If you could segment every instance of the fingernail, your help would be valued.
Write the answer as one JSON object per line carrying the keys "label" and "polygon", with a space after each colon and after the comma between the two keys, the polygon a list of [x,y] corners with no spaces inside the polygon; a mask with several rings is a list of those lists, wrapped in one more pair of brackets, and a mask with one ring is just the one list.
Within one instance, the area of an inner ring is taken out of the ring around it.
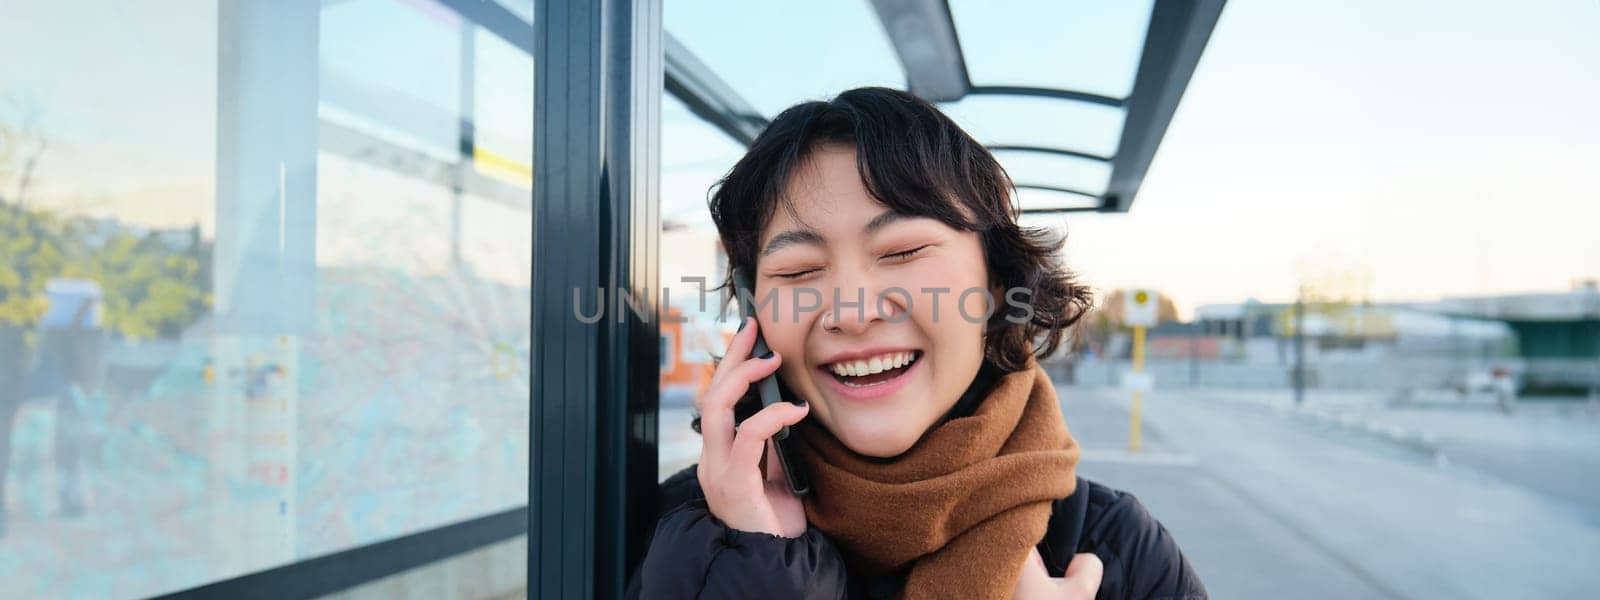
{"label": "fingernail", "polygon": [[736,332],[740,332],[748,326],[750,322],[751,318],[750,317],[746,317],[741,320],[741,323]]}
{"label": "fingernail", "polygon": [[774,357],[775,353],[769,349],[762,355],[757,358],[764,359],[770,359]]}

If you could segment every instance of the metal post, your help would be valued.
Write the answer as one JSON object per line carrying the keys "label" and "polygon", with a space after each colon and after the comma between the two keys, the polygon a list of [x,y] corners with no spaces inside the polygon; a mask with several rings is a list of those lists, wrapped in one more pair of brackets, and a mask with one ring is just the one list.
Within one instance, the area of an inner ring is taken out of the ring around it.
{"label": "metal post", "polygon": [[1190,383],[1191,387],[1198,386],[1199,380],[1199,367],[1198,362],[1199,342],[1202,324],[1197,318],[1190,330],[1190,342],[1189,346],[1190,368]]}
{"label": "metal post", "polygon": [[599,2],[536,1],[534,60],[535,85],[533,335],[529,500],[528,596],[538,598],[622,598],[627,576],[642,555],[655,515],[659,329],[655,319],[623,310],[595,323],[582,323],[573,315],[572,290],[606,289],[606,298],[625,292],[636,298],[653,298],[646,290],[659,289],[659,135],[662,68],[661,0],[603,0]]}
{"label": "metal post", "polygon": [[1295,405],[1300,407],[1303,403],[1306,374],[1304,357],[1305,353],[1304,293],[1303,288],[1296,300],[1294,311],[1294,363],[1292,381],[1294,392]]}
{"label": "metal post", "polygon": [[[1142,409],[1142,389],[1136,385],[1132,391],[1132,400],[1130,430],[1130,451],[1137,452],[1140,448],[1141,417]],[[1143,374],[1146,328],[1142,326],[1134,326],[1133,331],[1132,368],[1136,377]]]}

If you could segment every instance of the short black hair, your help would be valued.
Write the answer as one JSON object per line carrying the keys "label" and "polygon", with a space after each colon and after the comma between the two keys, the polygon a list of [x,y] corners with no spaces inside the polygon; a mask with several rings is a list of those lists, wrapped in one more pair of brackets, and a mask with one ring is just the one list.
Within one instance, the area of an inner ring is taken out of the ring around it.
{"label": "short black hair", "polygon": [[906,215],[932,218],[958,230],[978,233],[992,286],[1004,291],[1019,287],[1031,290],[1032,317],[1023,323],[1012,323],[1000,297],[987,324],[985,358],[1007,373],[1022,369],[1031,355],[1048,356],[1059,348],[1067,331],[1092,305],[1092,293],[1056,260],[1065,238],[1045,228],[1023,228],[1019,223],[1013,183],[993,155],[933,105],[909,93],[881,87],[864,87],[846,91],[827,101],[808,101],[786,109],[769,124],[712,192],[708,206],[729,260],[729,276],[723,287],[731,290],[733,269],[754,270],[761,233],[781,205],[793,214],[792,200],[785,196],[790,177],[819,146],[846,146],[856,150],[858,172],[869,194],[890,209]]}

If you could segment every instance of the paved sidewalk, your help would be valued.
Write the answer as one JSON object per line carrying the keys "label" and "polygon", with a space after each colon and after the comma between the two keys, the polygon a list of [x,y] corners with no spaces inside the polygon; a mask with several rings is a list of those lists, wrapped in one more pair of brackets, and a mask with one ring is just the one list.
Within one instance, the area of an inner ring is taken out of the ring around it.
{"label": "paved sidewalk", "polygon": [[[1137,494],[1177,538],[1216,598],[1326,597],[1483,598],[1524,597],[1593,597],[1600,592],[1600,573],[1591,567],[1600,554],[1600,506],[1577,504],[1546,489],[1509,480],[1438,458],[1386,435],[1373,435],[1363,426],[1332,426],[1324,419],[1245,400],[1219,398],[1214,391],[1157,390],[1146,400],[1145,439],[1150,453],[1168,458],[1161,465],[1122,459],[1114,451],[1127,445],[1126,392],[1064,388],[1060,391],[1068,424],[1086,450],[1082,474]],[[1430,432],[1439,444],[1484,425],[1475,417],[1430,418],[1401,411],[1378,425]],[[1524,439],[1548,437],[1546,429],[1567,432],[1569,442],[1584,439],[1585,422],[1565,416],[1490,425],[1528,432]],[[1331,415],[1357,411],[1370,420],[1388,416],[1381,403],[1350,399]],[[1585,451],[1584,442],[1549,446],[1557,457]],[[1572,485],[1584,494],[1599,485],[1588,475]]]}

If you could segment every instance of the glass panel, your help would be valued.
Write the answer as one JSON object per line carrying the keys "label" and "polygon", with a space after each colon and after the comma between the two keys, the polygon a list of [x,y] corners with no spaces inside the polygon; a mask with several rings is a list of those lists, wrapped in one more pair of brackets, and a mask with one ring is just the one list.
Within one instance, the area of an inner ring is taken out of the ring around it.
{"label": "glass panel", "polygon": [[708,229],[713,227],[707,205],[711,188],[745,152],[743,146],[693,114],[680,100],[669,94],[662,94],[662,219],[666,228],[690,227]]}
{"label": "glass panel", "polygon": [[[698,460],[701,439],[690,428],[693,401],[702,393],[713,369],[712,356],[722,354],[738,323],[736,312],[719,321],[717,309],[722,296],[718,290],[701,291],[721,284],[727,263],[707,208],[709,190],[743,154],[745,149],[714,127],[695,116],[677,99],[668,93],[662,100],[662,187],[661,280],[667,294],[662,303],[668,314],[661,320],[662,340],[659,470],[662,480]],[[693,278],[704,278],[704,283],[697,283]]]}
{"label": "glass panel", "polygon": [[[533,60],[531,56],[488,30],[475,27],[474,46],[473,112],[470,119],[474,124],[474,167],[480,173],[516,185],[518,189],[532,189],[533,115],[531,106],[534,84]],[[528,194],[518,191],[513,194],[517,202],[523,202]]]}
{"label": "glass panel", "polygon": [[1065,188],[1090,194],[1099,195],[1105,193],[1112,169],[1110,163],[1070,156],[1030,151],[998,150],[993,153],[1016,184],[1031,184]]}
{"label": "glass panel", "polygon": [[[459,19],[448,11],[400,7],[398,0],[351,0],[330,4],[322,11],[319,65],[321,102],[319,109],[325,119],[419,150],[441,160],[452,160],[457,155],[461,113],[461,39]],[[431,2],[417,5],[435,7]]]}
{"label": "glass panel", "polygon": [[1076,194],[1048,190],[1024,188],[1018,188],[1017,193],[1018,204],[1024,211],[1041,210],[1074,209],[1090,209],[1099,207],[1100,203],[1099,199]]}
{"label": "glass panel", "polygon": [[534,2],[531,0],[495,0],[496,3],[501,5],[506,8],[511,12],[528,23],[532,23],[534,16]]}
{"label": "glass panel", "polygon": [[1029,96],[997,95],[972,95],[954,103],[941,104],[941,108],[979,141],[992,145],[1019,145],[1068,149],[1108,157],[1116,153],[1124,118],[1122,109],[1080,102]]}
{"label": "glass panel", "polygon": [[354,0],[335,3],[206,3],[153,1],[134,4],[27,1],[0,4],[0,55],[25,58],[0,62],[0,582],[0,598],[146,596],[179,590],[527,504],[531,258],[531,58],[432,1]]}
{"label": "glass panel", "polygon": [[1031,86],[1078,91],[1125,99],[1131,92],[1142,52],[1153,0],[1083,0],[1066,3],[1058,0],[1028,0],[1000,4],[978,0],[950,0],[949,7],[957,30],[971,83],[977,86]]}
{"label": "glass panel", "polygon": [[732,0],[667,0],[663,15],[666,29],[757,110],[768,118],[799,101],[826,98],[853,87],[877,85],[904,89],[906,83],[897,58],[869,3],[852,0],[824,0],[802,3],[779,0],[740,1]]}

